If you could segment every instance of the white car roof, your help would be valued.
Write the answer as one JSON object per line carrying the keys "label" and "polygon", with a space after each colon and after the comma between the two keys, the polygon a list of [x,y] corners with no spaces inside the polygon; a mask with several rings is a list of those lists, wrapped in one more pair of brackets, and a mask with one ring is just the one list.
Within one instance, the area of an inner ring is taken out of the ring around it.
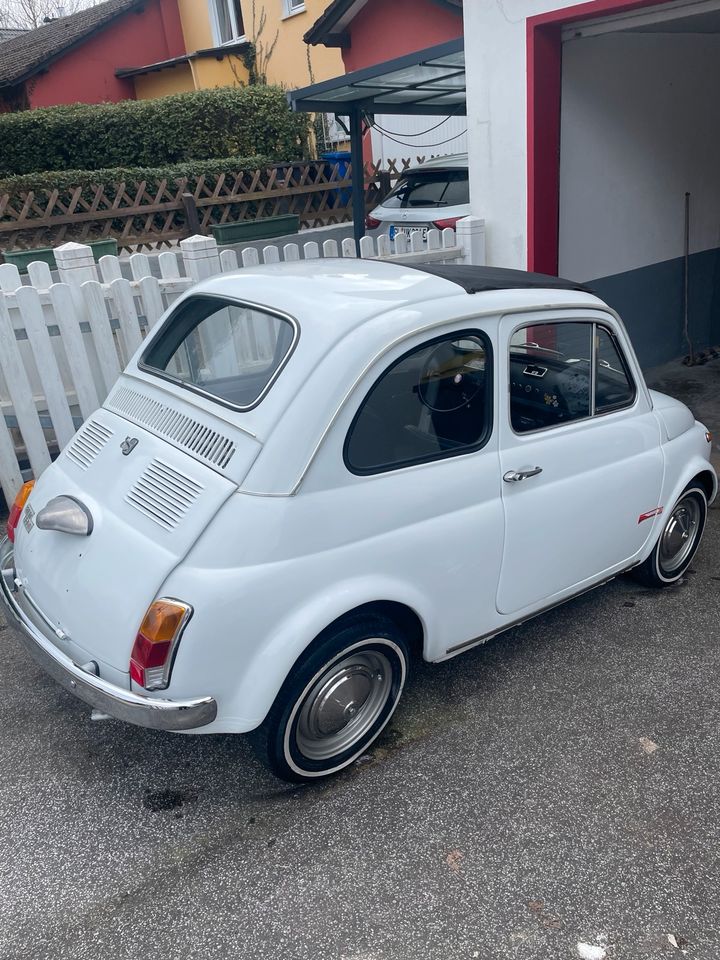
{"label": "white car roof", "polygon": [[468,167],[469,163],[469,157],[467,153],[435,157],[425,162],[411,166],[402,172],[401,176],[411,171],[414,172],[426,170],[441,169],[464,169]]}
{"label": "white car roof", "polygon": [[[445,265],[446,272],[461,276],[463,283],[427,271],[441,271],[443,265],[416,268],[386,261],[332,258],[249,267],[212,277],[195,285],[185,296],[210,295],[239,300],[289,315],[299,323],[299,337],[293,355],[272,389],[257,407],[244,413],[218,408],[216,415],[241,425],[263,442],[310,380],[318,389],[313,375],[345,340],[353,338],[353,368],[344,368],[340,378],[347,384],[379,350],[397,338],[411,335],[424,324],[419,319],[431,302],[457,299],[457,316],[476,310],[478,314],[500,315],[507,310],[532,309],[559,304],[595,309],[605,307],[595,296],[572,285],[562,289],[542,288],[536,280],[532,289],[520,289],[517,284],[503,282],[501,270],[467,267],[464,275],[460,267]],[[154,382],[153,374],[139,370],[134,375]],[[521,278],[534,277],[515,270],[507,272]],[[329,381],[324,381],[321,392],[330,390]],[[488,287],[483,278],[491,277]]]}

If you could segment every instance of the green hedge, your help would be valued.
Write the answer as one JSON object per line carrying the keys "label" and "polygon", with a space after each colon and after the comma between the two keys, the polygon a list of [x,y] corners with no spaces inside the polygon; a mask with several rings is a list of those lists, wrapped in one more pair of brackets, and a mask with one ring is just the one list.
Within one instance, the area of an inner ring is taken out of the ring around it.
{"label": "green hedge", "polygon": [[147,182],[147,192],[152,193],[162,179],[167,179],[169,187],[184,178],[193,181],[203,174],[209,186],[221,173],[236,174],[241,171],[251,172],[271,165],[272,161],[262,156],[246,157],[226,157],[158,167],[109,167],[92,170],[76,170],[50,171],[0,178],[0,195],[7,193],[17,195],[33,191],[36,196],[49,195],[52,190],[60,191],[60,200],[66,199],[63,194],[71,194],[79,185],[89,192],[99,185],[111,185],[123,181],[129,186],[143,181]]}
{"label": "green hedge", "polygon": [[0,115],[0,178],[51,170],[56,171],[98,170],[113,167],[156,167],[207,158],[260,155],[275,160],[295,160],[307,155],[308,115],[290,112],[284,91],[276,87],[257,85],[242,88],[228,87],[180,94],[156,99],[94,105],[75,104]]}

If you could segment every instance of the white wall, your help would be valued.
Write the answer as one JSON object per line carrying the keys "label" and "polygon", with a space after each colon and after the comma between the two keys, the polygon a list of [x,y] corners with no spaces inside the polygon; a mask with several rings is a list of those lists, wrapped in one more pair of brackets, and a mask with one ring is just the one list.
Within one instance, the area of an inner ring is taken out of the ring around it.
{"label": "white wall", "polygon": [[376,122],[383,130],[389,132],[387,136],[380,130],[373,128],[371,134],[374,161],[382,161],[384,167],[391,160],[397,162],[404,159],[411,159],[414,163],[419,155],[428,159],[433,156],[443,156],[467,152],[466,117],[450,117],[446,119],[441,117],[423,116],[377,115]]}
{"label": "white wall", "polygon": [[464,0],[464,23],[468,117],[468,145],[470,156],[470,185],[472,214],[486,219],[487,262],[494,265],[525,268],[527,255],[526,94],[526,17],[572,5],[575,0]]}
{"label": "white wall", "polygon": [[563,49],[561,132],[559,274],[585,280],[607,276],[683,255],[684,191],[691,192],[691,252],[720,247],[720,35],[644,34],[613,34],[565,42]]}

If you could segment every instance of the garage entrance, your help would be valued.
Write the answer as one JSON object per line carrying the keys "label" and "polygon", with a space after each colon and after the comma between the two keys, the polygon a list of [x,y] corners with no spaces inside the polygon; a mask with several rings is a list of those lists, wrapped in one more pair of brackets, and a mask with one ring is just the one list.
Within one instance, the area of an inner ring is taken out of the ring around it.
{"label": "garage entrance", "polygon": [[649,367],[720,342],[720,37],[720,0],[686,0],[563,25],[561,35],[559,209],[557,250],[559,275],[590,282],[594,290],[620,312],[627,324],[642,364]]}

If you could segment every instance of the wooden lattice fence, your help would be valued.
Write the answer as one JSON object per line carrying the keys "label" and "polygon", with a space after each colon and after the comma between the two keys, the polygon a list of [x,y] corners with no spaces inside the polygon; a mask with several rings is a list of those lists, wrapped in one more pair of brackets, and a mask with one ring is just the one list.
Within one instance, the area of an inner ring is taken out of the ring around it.
{"label": "wooden lattice fence", "polygon": [[[290,214],[299,215],[301,226],[314,227],[340,223],[351,219],[352,168],[349,164],[315,161],[275,165],[267,168],[176,179],[124,181],[0,195],[0,251],[55,246],[68,241],[87,242],[114,237],[121,248],[162,247],[197,232],[196,215],[201,233],[208,233],[211,225]],[[380,164],[365,164],[366,207],[375,206],[412,161],[406,160],[381,170]],[[188,194],[193,212],[188,211]]]}

